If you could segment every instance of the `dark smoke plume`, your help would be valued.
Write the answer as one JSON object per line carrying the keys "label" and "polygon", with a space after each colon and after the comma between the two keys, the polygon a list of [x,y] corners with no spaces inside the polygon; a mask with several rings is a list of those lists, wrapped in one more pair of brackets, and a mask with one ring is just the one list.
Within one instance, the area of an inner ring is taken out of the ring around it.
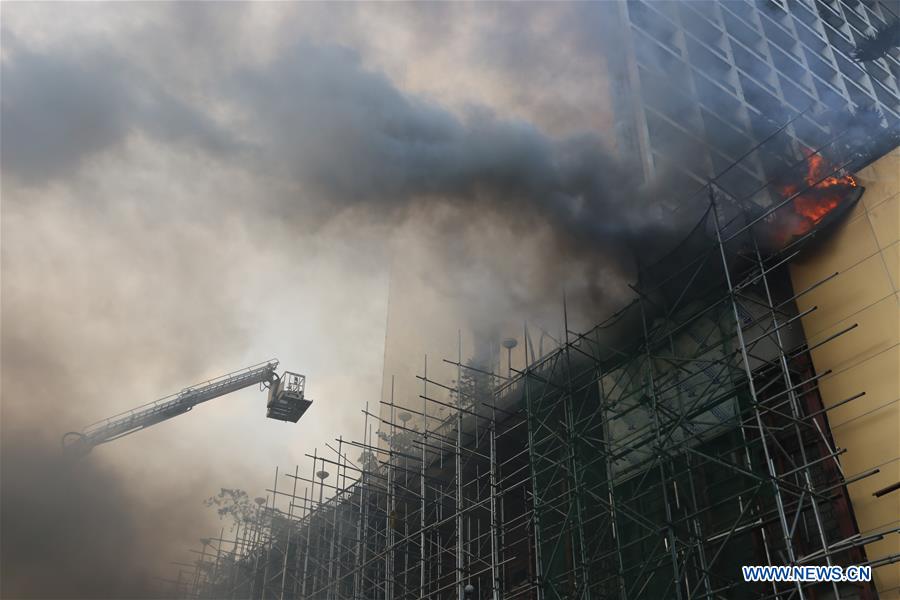
{"label": "dark smoke plume", "polygon": [[[444,241],[444,258],[430,270],[451,281],[462,281],[478,263],[496,271],[496,286],[479,288],[478,297],[459,297],[460,305],[484,304],[493,295],[501,296],[500,305],[525,314],[548,302],[557,307],[563,289],[568,287],[572,303],[607,308],[606,296],[616,296],[623,282],[632,278],[636,249],[648,258],[673,244],[697,216],[689,205],[676,214],[665,214],[659,207],[662,194],[670,198],[691,191],[671,184],[664,188],[644,184],[639,167],[619,161],[598,133],[552,136],[529,122],[501,116],[483,106],[472,105],[453,112],[434,100],[401,91],[388,77],[365,67],[357,53],[347,48],[299,43],[265,68],[240,73],[232,85],[233,93],[261,134],[257,155],[259,168],[292,182],[298,194],[281,196],[275,209],[290,215],[297,204],[307,204],[320,220],[340,215],[357,215],[361,222],[399,223],[411,217],[428,222],[428,236]],[[510,249],[493,246],[490,230],[508,230],[542,244],[542,252],[526,269],[533,284],[519,297],[510,297],[523,270],[495,257],[509,257]],[[495,305],[480,316],[469,310],[474,323],[483,328],[500,312]],[[466,232],[484,230],[485,236],[474,242]]]}
{"label": "dark smoke plume", "polygon": [[237,95],[265,133],[265,146],[260,153],[282,166],[282,174],[298,181],[301,197],[323,198],[325,212],[364,207],[370,217],[401,217],[412,209],[444,202],[462,207],[473,221],[481,214],[500,213],[506,219],[542,220],[589,245],[620,241],[651,221],[646,198],[637,196],[641,173],[615,159],[600,135],[589,133],[558,138],[546,134],[529,122],[502,117],[484,107],[472,106],[456,114],[436,102],[400,91],[385,75],[364,68],[358,55],[350,49],[299,44],[265,69],[245,73],[236,80]]}
{"label": "dark smoke plume", "polygon": [[900,17],[892,22],[878,29],[874,35],[864,37],[857,45],[854,51],[853,56],[856,61],[861,62],[873,61],[886,56],[894,48],[900,47]]}

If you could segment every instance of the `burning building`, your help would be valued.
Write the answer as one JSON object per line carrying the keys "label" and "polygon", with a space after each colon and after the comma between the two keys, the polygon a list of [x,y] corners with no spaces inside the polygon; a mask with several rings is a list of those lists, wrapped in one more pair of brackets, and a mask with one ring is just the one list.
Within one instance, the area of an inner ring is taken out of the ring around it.
{"label": "burning building", "polygon": [[[728,194],[765,209],[783,198],[788,187],[818,177],[828,161],[843,167],[866,164],[900,143],[900,49],[890,49],[881,57],[863,64],[854,60],[854,47],[898,17],[890,1],[794,0],[656,2],[643,0],[609,2],[597,27],[609,85],[596,104],[612,114],[607,140],[630,175],[648,182],[665,180],[663,193],[652,192],[673,219],[691,225],[703,207],[685,196],[711,181]],[[385,357],[383,399],[416,396],[415,377],[421,367],[421,355],[454,356],[462,344],[465,354],[478,354],[483,365],[518,368],[542,354],[540,346],[559,346],[561,329],[555,305],[552,317],[540,322],[531,311],[483,337],[472,333],[497,326],[480,324],[457,330],[464,318],[439,296],[420,302],[402,290],[415,286],[417,264],[401,254],[393,266]],[[507,366],[498,341],[508,337],[531,349],[520,323],[527,318],[534,334],[535,351]],[[804,202],[821,211],[815,199],[830,182],[822,180],[814,193],[797,199],[795,205],[802,212]],[[814,221],[780,211],[778,218],[801,226]],[[444,324],[429,318],[428,309],[439,306]],[[450,365],[434,364],[430,368],[452,375]],[[595,323],[601,314],[592,313],[585,321]],[[800,159],[805,152],[811,155],[809,163]],[[767,185],[782,178],[782,185]]]}
{"label": "burning building", "polygon": [[[448,325],[442,356],[409,357],[417,348],[394,349],[380,406],[368,409],[361,441],[339,440],[327,454],[311,454],[309,469],[277,474],[265,500],[244,513],[230,534],[203,541],[195,566],[178,573],[176,591],[193,598],[619,598],[626,599],[695,598],[892,598],[898,593],[900,449],[897,366],[900,362],[897,210],[900,193],[898,50],[862,65],[854,61],[854,46],[893,18],[886,3],[837,0],[654,3],[634,0],[616,3],[605,32],[613,46],[608,71],[622,85],[612,90],[617,150],[650,182],[661,173],[696,183],[702,210],[668,253],[640,265],[630,301],[592,327],[575,329],[565,317],[561,332],[508,331],[460,332]],[[754,564],[872,566],[872,582],[748,584],[739,567]],[[399,304],[389,309],[388,345],[392,328],[415,328]],[[683,198],[663,198],[674,213]]]}
{"label": "burning building", "polygon": [[[400,406],[389,401],[381,413],[367,412],[367,436],[361,441],[339,440],[327,455],[312,454],[310,471],[277,474],[267,496],[243,515],[230,535],[204,541],[196,566],[181,573],[175,587],[188,598],[233,598],[887,598],[896,593],[900,535],[897,527],[898,435],[897,203],[900,198],[900,148],[850,176],[812,153],[800,154],[805,174],[790,185],[778,184],[780,201],[765,209],[742,207],[714,186],[707,187],[709,206],[694,228],[672,252],[642,270],[632,302],[589,331],[565,331],[562,345],[519,370],[487,371],[469,361],[449,361],[456,373],[450,381],[433,375],[427,360],[421,365],[419,403]],[[740,566],[749,564],[872,566],[873,582],[758,584],[743,581]]]}

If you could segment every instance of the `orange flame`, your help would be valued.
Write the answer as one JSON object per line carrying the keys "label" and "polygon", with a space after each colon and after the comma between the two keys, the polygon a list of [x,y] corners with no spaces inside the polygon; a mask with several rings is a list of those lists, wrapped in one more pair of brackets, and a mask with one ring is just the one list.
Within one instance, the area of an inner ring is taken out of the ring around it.
{"label": "orange flame", "polygon": [[[794,219],[793,230],[788,233],[790,237],[802,235],[808,232],[828,214],[839,206],[849,189],[858,185],[855,179],[849,175],[838,177],[832,173],[836,170],[819,154],[804,149],[807,159],[807,172],[804,178],[804,191],[793,200],[792,207],[799,219]],[[799,192],[798,185],[785,185],[780,190],[785,198],[793,196]]]}

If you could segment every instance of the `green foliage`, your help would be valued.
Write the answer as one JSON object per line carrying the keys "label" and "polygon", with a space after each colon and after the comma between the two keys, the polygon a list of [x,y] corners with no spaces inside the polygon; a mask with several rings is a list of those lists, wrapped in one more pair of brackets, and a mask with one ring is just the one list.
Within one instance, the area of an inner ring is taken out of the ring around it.
{"label": "green foliage", "polygon": [[215,507],[220,518],[230,517],[233,521],[233,527],[243,523],[249,523],[253,522],[259,518],[259,507],[250,498],[246,491],[238,489],[221,488],[219,493],[204,500],[203,504],[208,507]]}
{"label": "green foliage", "polygon": [[377,458],[373,452],[366,450],[361,453],[358,459],[359,464],[361,469],[366,472],[376,472],[379,470],[380,464]]}
{"label": "green foliage", "polygon": [[468,369],[464,369],[457,384],[457,380],[452,380],[451,385],[454,389],[450,390],[451,403],[462,408],[469,408],[477,404],[490,401],[493,391],[492,377],[488,374]]}
{"label": "green foliage", "polygon": [[418,437],[418,432],[414,431],[400,430],[393,433],[386,433],[379,430],[376,435],[387,443],[390,449],[397,452],[408,454],[418,447],[412,441]]}

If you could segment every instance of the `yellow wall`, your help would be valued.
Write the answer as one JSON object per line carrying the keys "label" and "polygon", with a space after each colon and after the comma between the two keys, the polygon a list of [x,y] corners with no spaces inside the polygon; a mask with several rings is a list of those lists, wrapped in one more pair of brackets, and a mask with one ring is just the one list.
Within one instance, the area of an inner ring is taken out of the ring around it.
{"label": "yellow wall", "polygon": [[[824,404],[828,407],[864,390],[865,396],[827,413],[836,445],[848,451],[840,458],[845,475],[849,477],[875,467],[880,468],[880,473],[847,486],[862,536],[900,527],[900,490],[875,499],[873,492],[900,481],[900,300],[900,266],[900,213],[900,147],[896,149],[859,173],[858,180],[866,189],[861,201],[847,218],[822,245],[791,265],[791,272],[795,290],[802,290],[835,272],[840,272],[837,277],[798,299],[798,308],[802,311],[815,306],[819,308],[803,318],[803,327],[811,345],[856,322],[857,328],[813,351],[812,358],[817,372],[834,371],[820,381],[820,389]],[[875,569],[875,582],[881,598],[900,598],[900,562]],[[900,552],[900,535],[895,533],[865,547],[869,561]]]}

